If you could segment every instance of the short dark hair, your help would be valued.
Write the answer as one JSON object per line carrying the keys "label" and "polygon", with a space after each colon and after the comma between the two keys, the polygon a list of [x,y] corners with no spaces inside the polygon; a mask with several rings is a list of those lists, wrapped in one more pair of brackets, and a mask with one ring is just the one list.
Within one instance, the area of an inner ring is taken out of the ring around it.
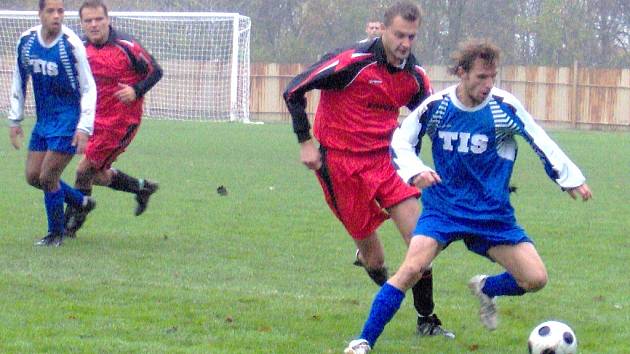
{"label": "short dark hair", "polygon": [[79,11],[79,16],[82,17],[82,10],[85,8],[92,8],[96,9],[98,8],[102,8],[106,17],[108,16],[108,10],[107,6],[103,0],[85,0],[80,7],[78,13]]}
{"label": "short dark hair", "polygon": [[488,39],[470,39],[459,43],[458,49],[451,54],[452,67],[451,65],[448,70],[451,74],[456,75],[458,70],[461,67],[466,72],[470,71],[476,59],[480,58],[490,65],[497,65],[500,58],[501,50]]}
{"label": "short dark hair", "polygon": [[[39,11],[40,11],[44,10],[46,6],[46,1],[48,0],[39,0]],[[63,0],[62,1],[63,3]]]}
{"label": "short dark hair", "polygon": [[384,14],[384,20],[383,22],[385,26],[390,26],[395,18],[395,17],[400,16],[405,20],[411,22],[415,22],[417,19],[421,24],[422,20],[422,14],[421,10],[419,6],[411,2],[407,1],[399,1],[394,4],[387,9]]}

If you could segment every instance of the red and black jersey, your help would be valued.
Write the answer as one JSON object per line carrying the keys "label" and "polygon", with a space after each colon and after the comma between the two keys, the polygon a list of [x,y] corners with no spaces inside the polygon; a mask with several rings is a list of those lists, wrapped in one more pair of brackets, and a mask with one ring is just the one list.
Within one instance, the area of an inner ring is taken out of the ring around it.
{"label": "red and black jersey", "polygon": [[[143,97],[162,77],[162,70],[151,54],[129,35],[115,31],[110,25],[110,32],[108,40],[102,45],[95,45],[84,39],[88,59],[97,87],[97,100],[95,124],[110,125],[117,125],[122,120],[129,124],[137,124],[141,121]],[[114,95],[115,91],[121,90],[120,83],[132,86],[136,93],[137,99],[130,104],[121,103]]]}
{"label": "red and black jersey", "polygon": [[398,124],[399,108],[406,106],[413,111],[432,91],[430,81],[424,70],[418,65],[413,54],[408,58],[403,68],[397,68],[387,63],[384,49],[381,39],[365,43],[358,43],[351,47],[326,56],[291,81],[283,95],[293,122],[293,128],[300,143],[310,138],[310,127],[306,112],[306,92],[315,89],[321,89],[320,101],[315,115],[314,130],[315,137],[325,148],[357,152],[365,152],[388,149],[392,134]]}

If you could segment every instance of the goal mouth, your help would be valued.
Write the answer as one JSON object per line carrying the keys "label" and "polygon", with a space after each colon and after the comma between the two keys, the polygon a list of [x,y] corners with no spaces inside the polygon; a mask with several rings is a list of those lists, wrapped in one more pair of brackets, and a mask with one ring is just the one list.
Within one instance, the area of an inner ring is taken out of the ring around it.
{"label": "goal mouth", "polygon": [[[117,12],[113,11],[108,13],[114,27],[119,31],[128,33],[144,46],[156,59],[165,72],[163,78],[145,97],[144,112],[146,118],[194,121],[231,121],[250,122],[250,40],[251,18],[235,13],[199,12]],[[15,65],[15,47],[20,34],[32,27],[40,24],[37,11],[0,11],[0,109],[7,111],[9,107],[9,92]],[[64,24],[82,37],[78,11],[65,11]],[[25,107],[25,114],[34,116],[34,104],[30,88]]]}

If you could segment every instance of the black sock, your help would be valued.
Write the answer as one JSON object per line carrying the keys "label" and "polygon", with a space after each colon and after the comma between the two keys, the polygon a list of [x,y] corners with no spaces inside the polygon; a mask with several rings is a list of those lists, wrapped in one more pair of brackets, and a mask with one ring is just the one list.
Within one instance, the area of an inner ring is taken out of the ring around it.
{"label": "black sock", "polygon": [[365,268],[366,272],[375,283],[380,286],[384,285],[388,278],[388,271],[386,267],[383,267],[379,269],[371,269]]}
{"label": "black sock", "polygon": [[432,270],[430,269],[425,271],[420,280],[412,287],[412,291],[414,300],[414,306],[418,314],[422,316],[428,316],[432,314],[434,309],[433,292],[433,285]]}
{"label": "black sock", "polygon": [[112,177],[112,181],[108,187],[115,190],[138,194],[137,193],[140,191],[140,181],[137,179],[126,174],[121,171],[117,170]]}

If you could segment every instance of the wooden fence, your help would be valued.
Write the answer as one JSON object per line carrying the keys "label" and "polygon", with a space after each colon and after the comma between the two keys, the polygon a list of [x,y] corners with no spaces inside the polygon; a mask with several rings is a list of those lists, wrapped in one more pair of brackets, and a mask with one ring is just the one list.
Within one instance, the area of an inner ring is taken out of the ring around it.
{"label": "wooden fence", "polygon": [[[580,68],[575,64],[572,68],[562,67],[536,67],[510,66],[500,67],[496,85],[513,93],[536,119],[544,124],[571,128],[617,130],[630,131],[630,69],[602,69]],[[282,94],[289,81],[307,66],[299,64],[254,63],[251,68],[250,104],[249,108],[252,120],[270,122],[289,122],[290,118],[283,100]],[[195,73],[205,67],[206,61],[180,63],[162,63],[168,74],[148,96],[146,105],[165,112],[176,103],[187,109],[193,110],[197,109],[199,97],[216,95],[212,92],[201,88],[207,86],[206,78]],[[0,56],[0,116],[4,116],[9,106],[8,102],[14,59]],[[445,66],[427,66],[427,71],[436,91],[456,83],[457,78],[448,74]],[[307,110],[312,118],[319,96],[318,91],[311,91],[307,97],[309,104]],[[180,94],[182,85],[194,88],[196,95]],[[229,108],[214,104],[212,109],[226,112]],[[188,69],[178,69],[172,66],[176,64],[179,67],[183,65]],[[228,99],[219,99],[227,105]]]}
{"label": "wooden fence", "polygon": [[[506,66],[501,68],[495,85],[513,93],[536,119],[546,125],[587,129],[630,130],[630,69],[602,69],[580,68],[576,64],[573,68],[561,67],[540,67]],[[251,67],[251,93],[250,112],[253,120],[286,122],[290,120],[282,95],[283,90],[292,78],[307,67],[305,65],[294,64],[256,63]],[[426,69],[436,92],[457,82],[457,78],[447,73],[446,66],[428,66]],[[307,113],[313,115],[319,96],[316,90],[307,95],[308,104]]]}

